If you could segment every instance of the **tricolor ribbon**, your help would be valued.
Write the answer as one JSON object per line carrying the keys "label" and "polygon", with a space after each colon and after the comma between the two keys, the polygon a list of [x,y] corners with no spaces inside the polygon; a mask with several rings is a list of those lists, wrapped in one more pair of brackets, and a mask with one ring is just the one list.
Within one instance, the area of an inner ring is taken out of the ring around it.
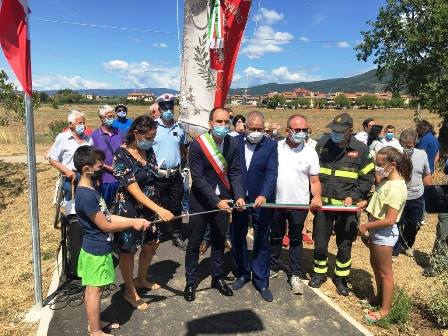
{"label": "tricolor ribbon", "polygon": [[224,31],[223,18],[223,12],[221,8],[221,0],[215,0],[213,6],[211,10],[210,18],[208,24],[208,33],[209,45],[210,49],[221,49],[224,47],[224,43],[223,35]]}

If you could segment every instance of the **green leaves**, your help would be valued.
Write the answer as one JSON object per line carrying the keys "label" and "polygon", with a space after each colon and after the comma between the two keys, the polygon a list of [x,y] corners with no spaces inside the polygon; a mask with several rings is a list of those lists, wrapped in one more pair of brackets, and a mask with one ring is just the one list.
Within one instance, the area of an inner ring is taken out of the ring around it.
{"label": "green leaves", "polygon": [[392,75],[387,81],[387,90],[394,92],[405,90],[418,99],[420,103],[446,120],[448,119],[448,2],[444,0],[388,0],[386,5],[380,9],[376,21],[370,22],[371,30],[362,32],[363,41],[356,48],[358,52],[357,56],[358,60],[366,61],[372,56],[377,67],[377,74],[380,79],[387,74]]}
{"label": "green leaves", "polygon": [[207,32],[205,32],[203,36],[198,39],[198,44],[195,48],[195,54],[194,59],[198,67],[198,73],[202,79],[206,82],[206,87],[209,89],[214,88],[216,85],[213,75],[210,69],[209,58],[209,48],[208,43]]}

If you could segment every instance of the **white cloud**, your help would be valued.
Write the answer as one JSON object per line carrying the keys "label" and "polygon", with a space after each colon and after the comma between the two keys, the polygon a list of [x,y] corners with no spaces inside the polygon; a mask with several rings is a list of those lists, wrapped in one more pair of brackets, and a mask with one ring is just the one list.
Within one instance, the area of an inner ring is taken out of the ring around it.
{"label": "white cloud", "polygon": [[303,42],[310,42],[310,39],[306,37],[302,36],[298,38],[300,39],[299,40]]}
{"label": "white cloud", "polygon": [[68,76],[62,75],[56,74],[58,75],[46,75],[42,76],[36,75],[33,79],[33,89],[40,90],[54,90],[67,88],[74,89],[102,89],[111,87],[108,83],[101,82],[93,80],[83,78],[80,76]]}
{"label": "white cloud", "polygon": [[287,66],[282,66],[273,69],[269,71],[263,69],[259,69],[251,66],[243,70],[243,76],[234,77],[232,87],[243,87],[261,84],[269,82],[281,83],[296,82],[302,82],[317,80],[321,79],[320,77],[312,74],[312,72],[320,70],[316,67],[311,69],[301,69],[294,71],[289,70]]}
{"label": "white cloud", "polygon": [[[128,63],[126,61],[114,60],[114,61],[104,62],[103,67],[107,70],[118,73],[123,83],[129,87],[135,88],[156,87],[161,87],[173,89],[179,89],[180,75],[179,67],[171,67],[164,65],[154,65],[144,61],[140,62]],[[110,66],[112,62],[115,64],[128,64],[124,67]]]}
{"label": "white cloud", "polygon": [[318,15],[315,15],[313,22],[314,25],[318,25],[326,20],[326,16],[325,16],[321,14],[316,14]]}
{"label": "white cloud", "polygon": [[129,66],[130,65],[126,62],[121,60],[113,60],[102,64],[108,70],[124,70],[128,68]]}
{"label": "white cloud", "polygon": [[243,54],[247,55],[248,58],[257,59],[261,58],[264,54],[269,53],[275,53],[283,51],[283,46],[289,43],[293,39],[293,35],[287,32],[281,32],[275,31],[271,26],[265,25],[261,25],[257,30],[253,39],[248,39],[248,43],[243,47],[242,52]]}
{"label": "white cloud", "polygon": [[284,18],[284,14],[278,12],[274,10],[269,10],[265,8],[261,8],[259,14],[254,17],[254,21],[260,21],[268,25],[276,23],[280,21]]}
{"label": "white cloud", "polygon": [[166,48],[169,46],[165,43],[161,42],[162,43],[153,43],[153,45],[152,46],[156,48]]}
{"label": "white cloud", "polygon": [[346,41],[340,41],[342,42],[338,42],[337,45],[340,48],[349,48],[350,46],[350,44]]}

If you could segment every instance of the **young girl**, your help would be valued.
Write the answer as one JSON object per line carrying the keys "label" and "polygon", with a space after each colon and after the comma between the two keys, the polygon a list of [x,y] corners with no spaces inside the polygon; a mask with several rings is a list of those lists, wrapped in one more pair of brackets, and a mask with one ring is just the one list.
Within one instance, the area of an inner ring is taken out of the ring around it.
{"label": "young girl", "polygon": [[411,180],[412,165],[411,161],[396,149],[392,147],[384,147],[377,152],[376,159],[376,173],[378,182],[371,200],[366,210],[369,214],[369,222],[360,224],[359,228],[360,234],[365,234],[368,229],[369,237],[370,261],[374,272],[377,289],[377,303],[382,305],[378,312],[370,311],[364,318],[369,322],[375,323],[384,317],[389,314],[392,304],[394,281],[392,267],[392,253],[393,247],[398,239],[399,233],[397,225],[403,211],[407,196],[407,191],[406,182]]}

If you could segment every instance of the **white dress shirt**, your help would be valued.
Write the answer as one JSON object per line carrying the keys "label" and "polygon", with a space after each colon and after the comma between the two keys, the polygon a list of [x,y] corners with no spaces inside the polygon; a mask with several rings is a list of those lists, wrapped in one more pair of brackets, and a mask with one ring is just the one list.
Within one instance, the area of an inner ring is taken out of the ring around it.
{"label": "white dress shirt", "polygon": [[368,133],[364,131],[360,131],[362,132],[357,133],[355,136],[356,139],[362,142],[367,145],[368,137]]}
{"label": "white dress shirt", "polygon": [[91,137],[84,134],[82,143],[78,143],[74,137],[72,131],[68,130],[67,131],[59,133],[56,137],[55,141],[50,150],[48,155],[51,160],[57,161],[61,163],[66,167],[71,170],[75,170],[73,159],[74,154],[77,148],[81,146],[86,145],[93,146],[93,141]]}
{"label": "white dress shirt", "polygon": [[255,148],[257,145],[258,144],[253,144],[246,140],[245,143],[245,154],[246,168],[248,172],[250,165],[254,152]]}
{"label": "white dress shirt", "polygon": [[310,176],[315,176],[319,174],[319,159],[316,151],[312,148],[302,144],[295,148],[290,147],[285,140],[278,141],[278,173],[276,193],[276,202],[288,204],[292,203],[309,204],[310,200],[310,194],[309,190],[310,186]]}
{"label": "white dress shirt", "polygon": [[395,148],[401,152],[402,154],[403,150],[403,149],[398,140],[399,139],[394,138],[390,140],[388,140],[385,138],[381,140],[383,147],[390,146]]}
{"label": "white dress shirt", "polygon": [[[216,144],[218,148],[218,150],[222,153],[223,151],[224,141],[220,141],[222,142],[220,144]],[[215,191],[216,195],[220,196],[219,184],[218,184]]]}

